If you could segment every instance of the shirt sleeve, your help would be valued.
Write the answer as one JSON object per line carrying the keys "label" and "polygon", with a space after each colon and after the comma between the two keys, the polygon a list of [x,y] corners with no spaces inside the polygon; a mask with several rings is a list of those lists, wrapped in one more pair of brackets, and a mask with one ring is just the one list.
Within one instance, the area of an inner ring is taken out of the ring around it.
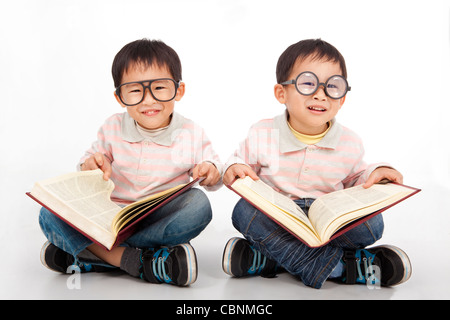
{"label": "shirt sleeve", "polygon": [[[196,131],[200,132],[200,136],[199,143],[194,143],[194,145],[197,145],[197,148],[195,164],[199,164],[203,162],[209,162],[213,164],[217,169],[221,177],[219,181],[216,185],[212,186],[203,186],[208,191],[215,191],[221,188],[223,184],[222,178],[223,172],[223,164],[220,160],[219,156],[217,154],[214,150],[212,144],[210,140],[203,129],[197,126]],[[193,167],[189,173],[192,176]],[[194,133],[194,138],[196,135]]]}
{"label": "shirt sleeve", "polygon": [[361,151],[360,156],[358,160],[353,167],[350,174],[343,181],[344,188],[347,188],[358,185],[363,184],[367,181],[371,173],[376,169],[380,167],[388,167],[393,168],[390,164],[384,162],[376,163],[368,165],[363,159],[365,152],[361,142],[359,147]]}
{"label": "shirt sleeve", "polygon": [[261,166],[258,160],[258,142],[259,144],[258,130],[256,126],[252,126],[249,131],[247,137],[240,143],[238,148],[234,152],[228,159],[223,168],[223,174],[231,166],[235,164],[243,164],[249,166],[257,175],[261,168]]}
{"label": "shirt sleeve", "polygon": [[105,122],[99,129],[97,133],[97,140],[93,142],[91,146],[80,159],[77,165],[77,170],[79,171],[81,170],[81,166],[87,159],[93,155],[98,152],[104,154],[107,159],[112,163],[114,159],[111,150],[111,146],[106,136],[111,133],[111,128],[116,126],[120,126],[120,123],[113,123],[115,122],[112,118],[108,118]]}

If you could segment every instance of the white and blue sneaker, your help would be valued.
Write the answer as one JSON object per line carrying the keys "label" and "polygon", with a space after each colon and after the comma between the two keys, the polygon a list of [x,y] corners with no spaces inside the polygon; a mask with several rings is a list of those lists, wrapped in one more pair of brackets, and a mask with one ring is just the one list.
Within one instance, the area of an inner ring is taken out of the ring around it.
{"label": "white and blue sneaker", "polygon": [[281,268],[279,268],[276,262],[265,257],[260,251],[256,249],[245,239],[234,237],[229,240],[226,245],[223,253],[222,266],[224,272],[233,277],[239,277],[261,275],[259,276],[270,278],[275,277],[277,273],[281,272]]}
{"label": "white and blue sneaker", "polygon": [[[106,272],[111,271],[115,269],[114,267],[110,267],[84,262],[79,261],[70,254],[57,247],[47,240],[41,248],[40,259],[42,264],[49,269],[56,272],[67,273],[71,274],[74,270],[78,270],[83,273],[86,272]],[[103,262],[97,258],[98,262]]]}
{"label": "white and blue sneaker", "polygon": [[345,250],[342,260],[344,264],[344,271],[340,280],[345,283],[350,284],[368,284],[386,286],[394,286],[406,282],[411,277],[412,271],[412,265],[406,253],[399,248],[391,245],[384,245],[365,249]]}
{"label": "white and blue sneaker", "polygon": [[179,286],[187,286],[195,282],[197,278],[197,261],[195,252],[192,246],[186,243],[170,247],[163,247],[156,249],[149,249],[144,251],[141,255],[140,277],[145,280],[151,283],[167,283]]}

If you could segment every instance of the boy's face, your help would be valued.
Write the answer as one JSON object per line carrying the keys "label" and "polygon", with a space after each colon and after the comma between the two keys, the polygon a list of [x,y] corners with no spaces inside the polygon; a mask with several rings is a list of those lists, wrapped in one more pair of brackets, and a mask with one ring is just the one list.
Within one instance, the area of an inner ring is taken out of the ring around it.
{"label": "boy's face", "polygon": [[[127,108],[127,112],[138,124],[144,128],[152,130],[165,127],[165,126],[169,125],[174,108],[175,102],[180,100],[184,94],[185,85],[181,82],[179,87],[177,90],[175,98],[167,102],[161,102],[154,99],[147,88],[145,91],[145,95],[143,101],[137,105],[131,106],[124,105],[119,98],[115,92],[116,99],[122,107]],[[162,78],[173,78],[167,68],[161,68],[155,65],[147,67],[147,66],[140,64],[134,64],[123,74],[121,84],[125,83],[139,81],[150,80]]]}
{"label": "boy's face", "polygon": [[[285,85],[277,84],[275,87],[275,96],[279,102],[285,104],[289,115],[289,124],[297,131],[304,134],[312,135],[316,135],[325,131],[328,127],[327,123],[334,118],[345,101],[345,97],[337,100],[332,99],[325,94],[323,86],[320,86],[314,94],[307,96],[299,93],[293,84]],[[301,72],[308,71],[313,72],[318,78],[321,83],[325,83],[332,75],[342,75],[339,64],[334,62],[319,60],[315,60],[307,58],[302,61],[296,62],[288,80],[295,79]]]}

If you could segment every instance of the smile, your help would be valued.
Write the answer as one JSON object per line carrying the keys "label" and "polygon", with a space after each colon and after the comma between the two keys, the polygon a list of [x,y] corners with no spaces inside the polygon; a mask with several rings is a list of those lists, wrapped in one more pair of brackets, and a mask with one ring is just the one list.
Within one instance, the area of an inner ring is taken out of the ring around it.
{"label": "smile", "polygon": [[148,110],[144,111],[141,113],[147,116],[153,116],[159,114],[159,112],[162,110]]}
{"label": "smile", "polygon": [[327,109],[317,106],[311,106],[307,108],[312,111],[322,112],[325,112],[326,110]]}

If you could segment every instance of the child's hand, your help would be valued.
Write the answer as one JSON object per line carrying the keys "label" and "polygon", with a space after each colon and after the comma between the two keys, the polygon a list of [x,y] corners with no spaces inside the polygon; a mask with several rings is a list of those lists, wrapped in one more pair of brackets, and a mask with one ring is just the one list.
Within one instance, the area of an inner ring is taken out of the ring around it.
{"label": "child's hand", "polygon": [[223,182],[227,185],[229,185],[237,178],[245,178],[243,177],[248,176],[250,177],[254,180],[259,180],[259,178],[255,172],[248,166],[243,164],[235,164],[231,166],[230,166],[225,173],[223,178]]}
{"label": "child's hand", "polygon": [[216,184],[217,184],[220,179],[220,173],[216,167],[215,165],[210,162],[205,161],[195,166],[193,170],[193,179],[195,179],[199,177],[205,177],[205,179],[200,182],[200,185],[205,186],[212,186]]}
{"label": "child's hand", "polygon": [[374,184],[386,179],[392,182],[394,182],[402,184],[403,182],[403,177],[401,173],[394,169],[386,167],[379,167],[372,172],[369,177],[365,184],[363,186],[364,188],[368,188]]}
{"label": "child's hand", "polygon": [[97,152],[86,160],[81,166],[81,171],[100,169],[104,172],[103,176],[104,180],[108,180],[111,175],[112,171],[111,165],[108,159],[101,153]]}

